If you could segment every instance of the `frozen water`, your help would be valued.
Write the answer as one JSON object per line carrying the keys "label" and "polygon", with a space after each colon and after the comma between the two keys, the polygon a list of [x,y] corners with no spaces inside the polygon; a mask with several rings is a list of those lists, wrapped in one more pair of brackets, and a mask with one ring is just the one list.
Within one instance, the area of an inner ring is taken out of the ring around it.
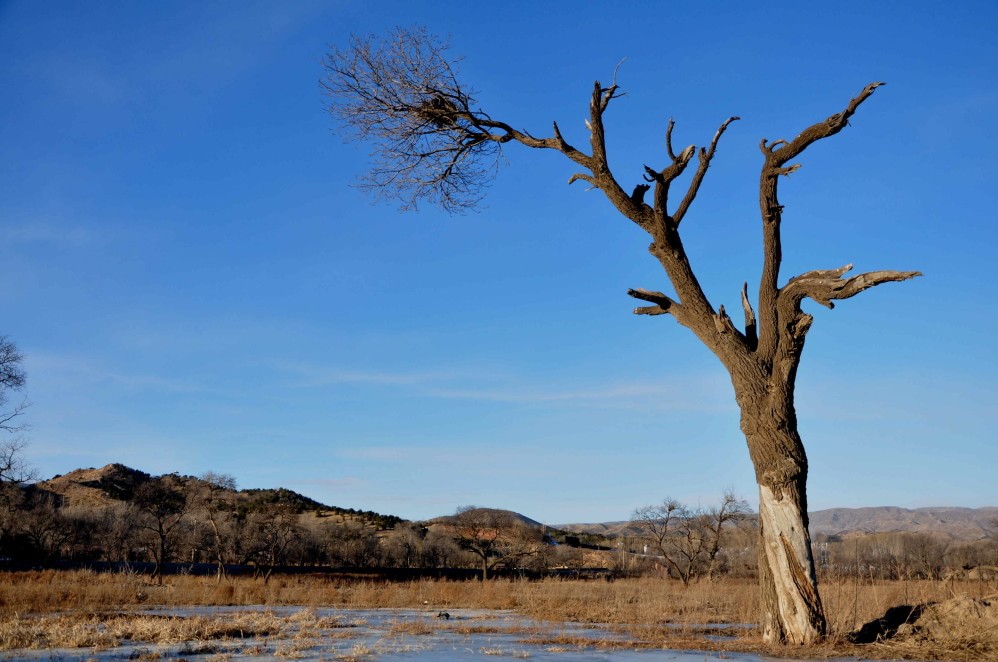
{"label": "frozen water", "polygon": [[[171,645],[133,643],[107,650],[81,649],[14,650],[0,653],[1,660],[47,661],[52,660],[108,662],[118,660],[187,659],[208,659],[217,654],[231,660],[413,660],[420,657],[425,660],[482,661],[489,659],[525,659],[537,662],[566,662],[583,660],[597,662],[663,661],[692,662],[721,659],[737,662],[760,662],[773,659],[745,653],[635,649],[606,650],[596,646],[597,642],[626,641],[626,637],[609,629],[572,623],[556,624],[537,621],[507,611],[467,610],[448,610],[449,619],[440,616],[438,610],[386,609],[318,609],[309,610],[315,617],[335,619],[336,626],[289,634],[283,638],[254,638],[188,642]],[[209,607],[146,609],[143,614],[171,616],[222,616],[249,611],[269,612],[278,616],[289,616],[303,611],[302,607]]]}

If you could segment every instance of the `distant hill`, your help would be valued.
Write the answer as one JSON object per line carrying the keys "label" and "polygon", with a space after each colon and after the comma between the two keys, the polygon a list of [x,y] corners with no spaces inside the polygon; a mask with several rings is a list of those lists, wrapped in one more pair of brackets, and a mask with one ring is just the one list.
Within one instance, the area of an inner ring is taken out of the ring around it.
{"label": "distant hill", "polygon": [[[544,524],[516,512],[502,509],[484,508],[474,508],[469,512],[476,512],[480,511],[484,512],[493,513],[500,517],[505,517],[531,528],[544,528]],[[444,515],[423,522],[424,525],[445,524],[451,523],[457,516],[455,515]]]}
{"label": "distant hill", "polygon": [[[485,528],[493,526],[493,521],[496,525],[503,526],[510,524],[514,524],[535,530],[544,536],[547,540],[571,547],[595,550],[607,550],[610,542],[607,536],[597,533],[569,531],[543,524],[518,512],[500,509],[488,508],[473,508],[466,512],[481,523],[486,523]],[[431,530],[447,530],[454,526],[460,515],[446,515],[423,521],[419,524]]]}
{"label": "distant hill", "polygon": [[[811,534],[847,535],[853,533],[928,532],[939,534],[955,540],[979,540],[987,537],[996,529],[995,522],[998,518],[998,507],[969,508],[953,507],[932,507],[913,509],[894,507],[868,507],[864,508],[838,508],[809,512]],[[640,530],[630,521],[616,521],[601,523],[580,523],[556,525],[561,529],[578,533],[587,533],[611,537],[638,535]]]}
{"label": "distant hill", "polygon": [[[101,468],[78,469],[35,484],[30,489],[51,494],[58,498],[64,507],[79,508],[97,508],[130,501],[139,485],[158,477],[114,462]],[[326,505],[286,488],[226,490],[234,495],[239,508],[250,512],[278,504],[285,506],[299,514],[311,512],[320,517],[338,516],[340,520],[358,522],[380,529],[390,529],[405,520],[396,516]],[[169,475],[180,484],[195,485],[202,482],[200,477]]]}
{"label": "distant hill", "polygon": [[35,484],[35,488],[60,496],[63,506],[72,507],[96,507],[108,505],[116,501],[127,501],[131,499],[135,489],[152,478],[150,474],[130,468],[120,464],[110,464],[98,469],[92,468],[78,469]]}
{"label": "distant hill", "polygon": [[818,511],[809,514],[811,532],[835,535],[846,535],[850,533],[927,532],[944,535],[955,540],[976,540],[986,538],[996,528],[995,523],[998,518],[998,507],[969,508],[955,507],[931,507],[912,509],[893,507],[868,507],[864,508],[837,508]]}
{"label": "distant hill", "polygon": [[583,523],[561,524],[555,526],[559,529],[571,532],[604,536],[610,538],[624,536],[636,536],[641,534],[641,530],[635,524],[628,520],[599,523]]}

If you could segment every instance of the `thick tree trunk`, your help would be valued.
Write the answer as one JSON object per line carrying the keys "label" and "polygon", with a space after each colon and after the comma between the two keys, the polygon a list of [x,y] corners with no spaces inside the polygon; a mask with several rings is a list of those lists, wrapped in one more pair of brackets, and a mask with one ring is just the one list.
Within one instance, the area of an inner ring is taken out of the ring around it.
{"label": "thick tree trunk", "polygon": [[768,642],[804,645],[818,642],[825,634],[826,622],[818,591],[808,526],[806,492],[807,460],[798,432],[791,394],[778,388],[768,390],[760,397],[744,397],[744,391],[739,391],[739,402],[742,408],[742,423],[759,486],[759,516],[760,538],[759,563],[763,639]]}

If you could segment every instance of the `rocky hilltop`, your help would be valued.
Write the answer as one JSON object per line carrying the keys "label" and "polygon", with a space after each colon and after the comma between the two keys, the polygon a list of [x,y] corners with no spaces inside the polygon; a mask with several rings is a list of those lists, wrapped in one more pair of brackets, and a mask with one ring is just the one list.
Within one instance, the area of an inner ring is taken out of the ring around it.
{"label": "rocky hilltop", "polygon": [[37,483],[35,487],[60,496],[63,506],[72,507],[96,507],[108,505],[116,501],[126,501],[131,499],[136,488],[152,478],[149,474],[119,464],[113,463],[98,469],[93,468],[77,469],[66,474],[56,476],[51,479]]}
{"label": "rocky hilltop", "polygon": [[[200,485],[207,484],[199,477],[174,475],[156,476],[116,463],[99,468],[78,469],[34,484],[32,490],[54,496],[62,507],[81,509],[99,508],[125,502],[131,501],[137,488],[147,482],[160,478],[169,478],[174,484],[196,489]],[[396,516],[326,505],[286,488],[226,490],[242,510],[253,511],[277,504],[284,506],[299,514],[310,512],[322,517],[334,515],[345,521],[355,521],[381,529],[391,528],[403,520]]]}

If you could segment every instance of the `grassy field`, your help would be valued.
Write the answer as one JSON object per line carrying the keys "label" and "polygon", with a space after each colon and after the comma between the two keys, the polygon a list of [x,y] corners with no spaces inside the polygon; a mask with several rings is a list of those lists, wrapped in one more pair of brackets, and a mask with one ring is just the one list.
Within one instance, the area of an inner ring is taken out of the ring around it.
{"label": "grassy field", "polygon": [[[987,633],[953,631],[947,640],[874,644],[858,647],[847,642],[845,635],[895,605],[943,601],[958,595],[981,598],[997,589],[984,583],[928,581],[889,582],[825,581],[821,587],[830,627],[828,642],[812,649],[771,649],[762,644],[757,629],[740,630],[736,640],[714,641],[704,638],[706,624],[755,623],[758,619],[757,588],[754,582],[743,580],[706,581],[686,587],[677,582],[654,578],[617,580],[613,582],[568,580],[463,582],[424,580],[395,583],[333,579],[320,576],[275,576],[270,579],[237,578],[218,580],[204,577],[170,576],[160,585],[141,575],[43,571],[0,574],[0,648],[6,649],[86,642],[98,621],[104,633],[150,630],[145,636],[150,642],[210,638],[217,627],[223,635],[228,625],[198,617],[156,626],[170,629],[156,635],[155,622],[140,614],[144,606],[243,605],[364,608],[507,609],[541,621],[606,624],[626,635],[634,646],[674,647],[753,651],[819,657],[837,655],[982,660],[981,654],[998,653]],[[263,618],[240,624],[241,632],[279,632],[281,623]]]}

